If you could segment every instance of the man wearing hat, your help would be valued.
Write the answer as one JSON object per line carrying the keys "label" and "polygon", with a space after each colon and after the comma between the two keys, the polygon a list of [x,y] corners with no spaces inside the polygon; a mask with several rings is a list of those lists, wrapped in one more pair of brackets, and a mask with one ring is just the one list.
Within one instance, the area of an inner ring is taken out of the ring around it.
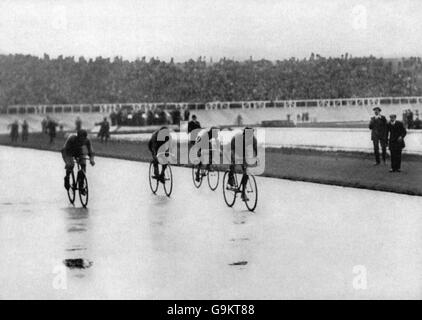
{"label": "man wearing hat", "polygon": [[390,121],[387,126],[387,131],[389,147],[391,155],[391,168],[390,172],[400,172],[401,167],[401,163],[402,149],[405,147],[404,138],[407,132],[402,122],[396,120],[396,115],[392,114],[390,117]]}
{"label": "man wearing hat", "polygon": [[387,121],[384,116],[380,114],[381,110],[378,106],[373,109],[375,115],[370,120],[369,128],[371,131],[371,139],[373,142],[375,158],[376,162],[375,165],[380,165],[380,160],[379,145],[381,145],[382,153],[382,158],[385,165],[386,161],[387,129]]}

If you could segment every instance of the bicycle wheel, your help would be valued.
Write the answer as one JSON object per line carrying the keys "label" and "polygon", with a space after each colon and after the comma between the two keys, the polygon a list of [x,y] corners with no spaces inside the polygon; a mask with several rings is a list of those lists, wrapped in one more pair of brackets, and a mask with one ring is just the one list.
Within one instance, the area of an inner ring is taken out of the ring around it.
{"label": "bicycle wheel", "polygon": [[164,173],[164,189],[165,193],[168,197],[171,195],[173,187],[173,180],[172,171],[170,165],[167,165],[166,169]]}
{"label": "bicycle wheel", "polygon": [[200,187],[202,183],[203,177],[201,173],[200,171],[199,177],[199,181],[196,181],[196,173],[198,169],[198,167],[197,166],[193,166],[192,169],[192,179],[195,187],[198,188]]}
{"label": "bicycle wheel", "polygon": [[159,183],[157,179],[153,178],[154,174],[154,167],[153,162],[150,162],[149,173],[149,183],[151,190],[154,194],[157,192]]}
{"label": "bicycle wheel", "polygon": [[236,174],[234,174],[234,177],[235,183],[234,187],[230,187],[228,183],[229,173],[229,171],[226,171],[223,177],[223,195],[227,206],[232,207],[234,204],[236,200],[236,195],[237,195],[236,191],[237,187],[238,187]]}
{"label": "bicycle wheel", "polygon": [[74,204],[76,193],[77,185],[76,187],[75,178],[73,171],[72,171],[69,178],[70,179],[69,184],[70,182],[70,187],[67,191],[67,193],[69,200],[72,203],[70,204]]}
{"label": "bicycle wheel", "polygon": [[[89,196],[88,181],[85,174],[81,169],[78,174],[78,183],[79,197],[82,205],[85,209],[87,207]],[[81,190],[80,184],[80,180],[83,184],[82,188]]]}
{"label": "bicycle wheel", "polygon": [[246,188],[245,193],[245,194],[248,199],[244,201],[249,211],[254,211],[257,205],[258,197],[258,191],[255,177],[252,175],[248,175],[248,181],[245,188]]}
{"label": "bicycle wheel", "polygon": [[211,190],[214,191],[217,189],[219,182],[219,171],[215,170],[208,170],[207,175],[208,184]]}

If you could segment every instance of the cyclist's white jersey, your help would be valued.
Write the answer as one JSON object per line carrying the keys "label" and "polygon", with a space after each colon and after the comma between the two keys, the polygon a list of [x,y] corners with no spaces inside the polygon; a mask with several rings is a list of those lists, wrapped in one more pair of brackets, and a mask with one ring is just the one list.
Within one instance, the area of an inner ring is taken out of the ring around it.
{"label": "cyclist's white jersey", "polygon": [[230,131],[228,130],[221,131],[219,136],[219,140],[221,144],[221,149],[223,153],[223,160],[225,164],[231,164],[233,159],[231,158],[233,153],[236,163],[241,163],[246,159],[252,161],[256,160],[256,156],[253,151],[252,147],[247,146],[245,150],[245,159],[243,159],[243,151],[241,147],[239,150],[233,149],[231,144],[234,137],[241,145],[244,138],[243,133],[243,129],[235,129]]}
{"label": "cyclist's white jersey", "polygon": [[211,143],[211,149],[216,149],[217,145],[218,147],[218,142],[219,138],[220,130],[216,129],[213,129],[218,132],[215,137],[212,137],[209,142],[209,140],[208,133],[210,129],[211,128],[206,128],[200,130],[196,138],[195,144],[196,143],[198,143],[202,141],[208,141],[208,144],[206,143],[203,144],[204,148],[203,147],[203,151],[207,151],[209,148],[209,143]]}

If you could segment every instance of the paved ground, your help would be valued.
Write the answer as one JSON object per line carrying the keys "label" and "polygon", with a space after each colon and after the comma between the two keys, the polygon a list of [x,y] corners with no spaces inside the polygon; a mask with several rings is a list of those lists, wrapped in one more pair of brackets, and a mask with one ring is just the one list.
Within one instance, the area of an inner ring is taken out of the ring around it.
{"label": "paved ground", "polygon": [[[225,207],[220,187],[215,193],[203,186],[199,190],[194,189],[188,168],[174,168],[175,188],[172,198],[151,194],[147,181],[148,166],[144,163],[98,158],[96,167],[90,169],[88,174],[92,193],[88,210],[70,206],[62,185],[63,166],[59,153],[4,147],[0,147],[0,292],[0,298],[71,298],[201,299],[365,298],[422,298],[422,198],[388,193],[266,178],[257,178],[260,197],[255,214],[245,211],[241,202],[232,209]],[[367,289],[356,290],[352,283],[363,283],[366,269]]]}

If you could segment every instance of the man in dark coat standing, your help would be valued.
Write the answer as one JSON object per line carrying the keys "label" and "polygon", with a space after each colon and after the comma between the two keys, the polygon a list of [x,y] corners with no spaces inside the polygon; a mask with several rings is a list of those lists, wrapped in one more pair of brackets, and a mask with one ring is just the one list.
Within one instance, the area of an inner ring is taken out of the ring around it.
{"label": "man in dark coat standing", "polygon": [[379,145],[381,145],[382,153],[382,157],[384,164],[386,163],[387,129],[387,121],[384,116],[380,114],[381,110],[379,107],[375,107],[373,110],[375,114],[370,121],[369,128],[371,131],[371,139],[373,142],[375,158],[376,162],[375,165],[380,165],[380,158]]}
{"label": "man in dark coat standing", "polygon": [[28,141],[29,130],[29,126],[26,120],[24,120],[22,126],[22,142],[24,142]]}
{"label": "man in dark coat standing", "polygon": [[396,120],[396,115],[392,114],[394,115],[390,115],[390,121],[387,126],[388,130],[388,139],[389,147],[391,155],[391,167],[390,172],[400,172],[401,166],[401,162],[402,150],[405,146],[404,139],[407,133],[405,128],[402,122]]}
{"label": "man in dark coat standing", "polygon": [[48,132],[50,139],[50,144],[53,144],[56,136],[56,128],[58,125],[58,123],[54,120],[47,117],[47,126]]}
{"label": "man in dark coat standing", "polygon": [[196,115],[192,115],[192,120],[188,122],[188,132],[190,136],[189,143],[191,146],[195,143],[198,132],[198,129],[201,129],[201,125],[199,121],[197,119]]}
{"label": "man in dark coat standing", "polygon": [[8,125],[8,129],[9,127],[11,130],[10,135],[12,144],[13,142],[17,142],[19,134],[19,127],[18,120],[15,120],[14,122]]}
{"label": "man in dark coat standing", "polygon": [[187,107],[184,111],[184,119],[185,121],[189,121],[190,112],[188,108]]}

